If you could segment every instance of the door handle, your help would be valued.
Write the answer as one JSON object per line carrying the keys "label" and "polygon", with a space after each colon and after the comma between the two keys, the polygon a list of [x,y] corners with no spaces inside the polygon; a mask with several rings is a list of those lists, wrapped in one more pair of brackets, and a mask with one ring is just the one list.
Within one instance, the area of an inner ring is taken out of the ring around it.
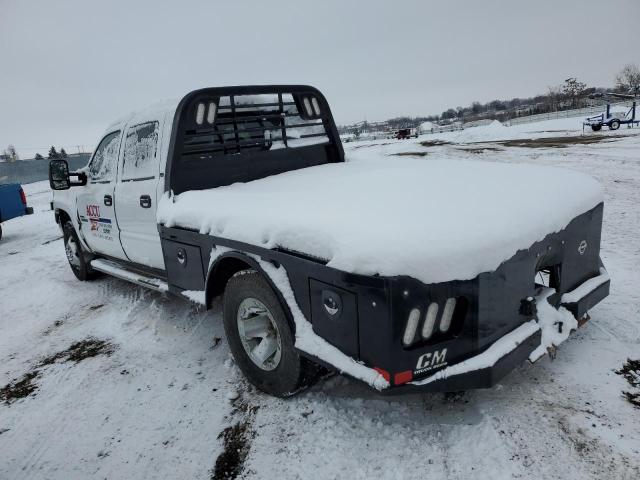
{"label": "door handle", "polygon": [[112,206],[113,202],[112,196],[110,195],[104,195],[104,205],[107,206]]}
{"label": "door handle", "polygon": [[143,208],[150,208],[151,206],[151,197],[148,195],[141,195],[140,198],[140,206]]}

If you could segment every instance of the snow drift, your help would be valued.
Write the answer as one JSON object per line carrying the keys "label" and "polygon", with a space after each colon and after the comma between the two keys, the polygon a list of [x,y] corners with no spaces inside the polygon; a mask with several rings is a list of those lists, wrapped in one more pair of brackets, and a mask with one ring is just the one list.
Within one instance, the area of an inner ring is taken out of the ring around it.
{"label": "snow drift", "polygon": [[195,229],[202,233],[232,239],[267,248],[280,247],[326,260],[331,267],[358,274],[408,275],[426,283],[471,279],[482,272],[494,270],[518,250],[528,247],[548,234],[563,229],[572,219],[596,206],[604,198],[600,185],[589,176],[568,170],[545,167],[459,160],[387,159],[330,164],[288,172],[247,183],[240,183],[208,190],[183,192],[175,197],[165,193],[158,206],[158,221],[166,225]]}

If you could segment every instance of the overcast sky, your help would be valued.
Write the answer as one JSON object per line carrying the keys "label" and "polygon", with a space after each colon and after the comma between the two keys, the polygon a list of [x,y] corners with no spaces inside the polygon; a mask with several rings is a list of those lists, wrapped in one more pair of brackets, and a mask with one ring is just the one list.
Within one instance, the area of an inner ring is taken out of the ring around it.
{"label": "overcast sky", "polygon": [[180,97],[194,88],[235,84],[304,83],[319,87],[328,99],[338,124],[363,120],[380,120],[399,115],[426,115],[478,101],[535,95],[573,75],[593,86],[611,86],[616,72],[626,63],[640,63],[640,0],[573,0],[361,1],[331,0],[301,1],[157,1],[56,1],[0,0],[0,150],[13,143],[23,157],[33,156],[36,147],[43,156],[51,143],[75,152],[75,144],[93,146],[109,122],[127,112],[163,98]]}

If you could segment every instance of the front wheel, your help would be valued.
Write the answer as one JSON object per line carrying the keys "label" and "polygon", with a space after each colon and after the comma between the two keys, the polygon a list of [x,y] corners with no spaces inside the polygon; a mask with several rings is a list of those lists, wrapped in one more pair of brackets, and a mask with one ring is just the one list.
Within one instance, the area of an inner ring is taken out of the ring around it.
{"label": "front wheel", "polygon": [[593,131],[600,131],[602,127],[602,125],[600,124],[592,124],[591,127]]}
{"label": "front wheel", "polygon": [[610,130],[617,130],[620,126],[620,122],[617,120],[613,120],[609,125]]}
{"label": "front wheel", "polygon": [[223,310],[224,328],[231,351],[238,366],[249,381],[259,389],[271,395],[284,398],[294,395],[309,382],[311,366],[307,360],[301,357],[295,348],[294,334],[278,298],[264,277],[255,270],[244,270],[233,276],[228,282],[224,293]]}
{"label": "front wheel", "polygon": [[81,281],[90,280],[96,276],[96,272],[90,267],[83,249],[73,225],[71,221],[67,220],[63,225],[63,237],[66,255],[70,266],[75,276]]}

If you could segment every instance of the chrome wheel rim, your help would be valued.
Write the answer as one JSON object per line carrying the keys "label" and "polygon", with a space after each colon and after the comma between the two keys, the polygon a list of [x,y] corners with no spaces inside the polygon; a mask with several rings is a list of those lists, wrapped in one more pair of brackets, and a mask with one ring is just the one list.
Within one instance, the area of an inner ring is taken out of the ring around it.
{"label": "chrome wheel rim", "polygon": [[80,267],[79,249],[74,239],[70,236],[67,240],[65,246],[65,251],[67,258],[69,262],[72,267]]}
{"label": "chrome wheel rim", "polygon": [[237,324],[239,336],[244,349],[253,363],[261,369],[267,371],[274,370],[280,364],[282,350],[280,333],[271,313],[263,303],[255,298],[250,297],[243,300],[238,307],[237,316]]}

